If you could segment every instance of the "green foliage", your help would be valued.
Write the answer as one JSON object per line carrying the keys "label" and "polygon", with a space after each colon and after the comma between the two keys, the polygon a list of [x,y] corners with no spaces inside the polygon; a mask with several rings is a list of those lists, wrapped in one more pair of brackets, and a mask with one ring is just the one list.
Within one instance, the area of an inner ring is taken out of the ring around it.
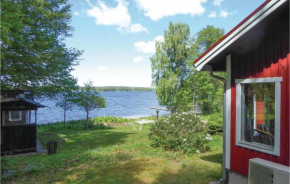
{"label": "green foliage", "polygon": [[50,96],[62,91],[64,85],[75,84],[76,80],[70,73],[78,63],[80,55],[83,53],[75,48],[67,48],[64,41],[66,37],[70,37],[73,30],[69,25],[71,19],[70,4],[65,0],[29,1],[16,0],[12,1],[1,1],[1,89],[21,89],[34,90],[34,94],[37,96],[43,95]]}
{"label": "green foliage", "polygon": [[[66,126],[64,130],[63,126],[63,122],[57,122],[55,123],[38,125],[37,128],[39,136],[47,136],[52,135],[50,134],[54,132],[67,131],[71,131],[82,130],[87,128],[86,120],[71,120],[66,123],[67,126]],[[107,126],[106,126],[102,123],[95,124],[93,121],[89,121],[89,125],[90,129],[111,129],[111,127]]]}
{"label": "green foliage", "polygon": [[[164,35],[164,42],[156,42],[156,54],[150,58],[152,65],[152,76],[153,82],[156,86],[156,93],[160,104],[172,109],[174,111],[182,112],[185,111],[192,111],[193,101],[194,101],[199,103],[204,113],[209,113],[220,112],[222,109],[222,99],[223,87],[221,82],[210,77],[208,72],[197,72],[192,63],[194,60],[223,36],[223,30],[212,26],[208,26],[197,33],[195,42],[190,36],[189,26],[186,24],[178,23],[176,24],[170,23],[168,30],[165,30]],[[224,73],[218,75],[225,77]]]}
{"label": "green foliage", "polygon": [[200,55],[210,48],[213,45],[221,38],[222,38],[224,34],[224,30],[219,28],[215,28],[214,26],[206,25],[208,26],[202,29],[202,30],[197,33],[197,36],[196,43],[195,43],[197,47],[196,47],[198,55]]}
{"label": "green foliage", "polygon": [[83,85],[85,86],[79,89],[79,90],[74,92],[72,96],[73,96],[73,100],[72,98],[73,103],[77,105],[78,107],[86,112],[87,130],[89,127],[89,112],[96,109],[103,108],[106,106],[105,99],[101,97],[99,93],[93,90],[93,85],[92,81],[89,81]]}
{"label": "green foliage", "polygon": [[174,24],[171,21],[168,28],[164,33],[164,42],[156,42],[156,51],[155,55],[150,58],[152,66],[152,76],[153,82],[156,86],[156,93],[160,104],[165,106],[168,108],[172,108],[174,112],[178,107],[183,106],[178,102],[184,102],[178,97],[182,96],[186,98],[187,93],[192,93],[192,88],[185,84],[190,72],[190,68],[189,64],[193,57],[194,53],[194,48],[192,40],[190,37],[189,25],[180,23]]}
{"label": "green foliage", "polygon": [[105,116],[101,117],[97,117],[93,118],[93,122],[98,124],[99,123],[127,123],[128,121],[128,119],[124,118],[120,118],[112,116]]}
{"label": "green foliage", "polygon": [[204,152],[208,150],[206,144],[211,137],[207,134],[205,126],[200,120],[199,118],[195,117],[195,115],[188,113],[176,113],[170,115],[167,119],[159,121],[154,125],[152,127],[149,134],[149,138],[153,147],[160,147],[166,150],[182,151],[187,153]]}
{"label": "green foliage", "polygon": [[208,120],[211,121],[215,121],[219,123],[223,123],[223,113],[213,113],[215,114],[210,114]]}
{"label": "green foliage", "polygon": [[208,129],[208,133],[212,135],[219,133],[223,133],[223,123],[222,123],[215,121],[208,121],[206,125]]}
{"label": "green foliage", "polygon": [[[215,79],[211,78],[208,72],[197,72],[195,71],[193,76],[195,96],[197,96],[196,100],[201,106],[203,113],[208,114],[214,113],[223,111],[222,110],[223,87],[223,85],[221,82]],[[223,29],[217,28],[213,26],[208,26],[197,33],[196,46],[196,50],[198,57],[202,54],[207,50],[221,38],[224,34]],[[218,74],[214,74],[225,78],[225,74],[222,73]]]}
{"label": "green foliage", "polygon": [[210,114],[206,126],[208,130],[208,133],[212,135],[219,133],[223,133],[223,114],[221,113],[213,113],[215,114]]}
{"label": "green foliage", "polygon": [[66,91],[60,93],[57,97],[57,99],[56,106],[62,108],[64,111],[64,117],[63,126],[65,129],[66,121],[66,111],[71,110],[72,110],[72,109],[74,105],[72,92],[69,90],[73,90],[71,89],[66,89]]}

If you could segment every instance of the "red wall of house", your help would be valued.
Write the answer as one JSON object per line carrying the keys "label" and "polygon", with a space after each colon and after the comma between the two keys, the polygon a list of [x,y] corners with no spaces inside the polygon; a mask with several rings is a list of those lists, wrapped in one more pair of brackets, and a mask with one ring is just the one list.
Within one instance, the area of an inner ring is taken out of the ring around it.
{"label": "red wall of house", "polygon": [[[290,63],[289,40],[289,14],[287,13],[282,18],[269,28],[259,43],[252,43],[249,45],[251,51],[245,53],[238,51],[232,54],[232,73],[231,82],[232,80],[231,89],[231,100],[232,104],[231,111],[231,156],[230,169],[246,176],[248,175],[248,167],[249,159],[254,158],[260,158],[285,165],[289,167],[289,127],[290,121],[289,117],[290,111],[289,105],[290,101],[289,97],[290,81]],[[281,115],[280,150],[280,157],[241,147],[235,145],[236,129],[236,90],[235,79],[256,78],[263,78],[266,77],[282,77],[281,92]]]}

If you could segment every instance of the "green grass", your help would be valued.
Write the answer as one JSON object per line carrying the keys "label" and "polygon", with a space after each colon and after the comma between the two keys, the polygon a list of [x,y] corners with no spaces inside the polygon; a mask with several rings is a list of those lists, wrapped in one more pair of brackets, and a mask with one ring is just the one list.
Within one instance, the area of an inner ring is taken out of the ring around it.
{"label": "green grass", "polygon": [[218,180],[221,176],[222,148],[222,136],[217,134],[209,144],[211,151],[207,153],[203,154],[186,155],[178,152],[171,152],[151,147],[148,137],[150,125],[143,125],[141,129],[133,129],[132,126],[123,126],[109,129],[96,126],[92,129],[88,130],[83,129],[81,122],[76,121],[67,125],[72,127],[63,129],[61,124],[38,127],[38,138],[44,146],[47,140],[60,140],[57,154],[51,155],[44,153],[40,155],[9,157],[2,157],[1,162],[2,167],[1,170],[2,175],[1,179],[1,183],[92,183],[109,184],[136,183],[140,184],[151,183],[166,183],[170,184],[195,183],[201,184],[216,180]]}

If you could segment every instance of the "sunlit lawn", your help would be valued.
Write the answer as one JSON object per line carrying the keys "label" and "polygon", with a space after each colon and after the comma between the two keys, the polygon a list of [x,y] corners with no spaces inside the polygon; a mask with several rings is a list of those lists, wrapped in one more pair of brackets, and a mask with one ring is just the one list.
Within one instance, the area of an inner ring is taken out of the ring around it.
{"label": "sunlit lawn", "polygon": [[222,149],[222,136],[214,136],[210,143],[211,151],[205,154],[186,155],[181,153],[164,151],[151,147],[148,137],[149,125],[144,125],[141,130],[134,129],[130,126],[125,126],[112,129],[103,129],[81,130],[67,129],[53,130],[48,134],[46,129],[38,128],[38,138],[44,146],[47,140],[61,140],[58,144],[58,153],[54,155],[47,155],[46,153],[39,155],[12,157],[5,157],[1,159],[2,173],[5,172],[5,177],[1,176],[2,183],[88,183],[110,184],[135,183],[141,184],[144,183],[174,183],[178,184],[187,183],[194,183],[201,184],[220,179],[221,173]]}

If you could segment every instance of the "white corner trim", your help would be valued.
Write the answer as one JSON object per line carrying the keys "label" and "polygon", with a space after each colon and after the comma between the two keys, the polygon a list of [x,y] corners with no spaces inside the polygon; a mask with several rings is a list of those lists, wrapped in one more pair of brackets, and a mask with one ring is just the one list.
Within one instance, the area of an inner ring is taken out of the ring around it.
{"label": "white corner trim", "polygon": [[273,0],[270,2],[261,9],[253,16],[249,19],[242,25],[234,31],[226,38],[210,51],[202,58],[195,65],[195,66],[199,72],[203,67],[206,64],[225,49],[242,36],[247,32],[253,27],[260,22],[270,14],[288,0]]}
{"label": "white corner trim", "polygon": [[226,144],[226,160],[225,167],[228,169],[230,169],[230,154],[231,146],[230,148],[231,136],[231,55],[228,55],[226,58],[226,96],[226,137],[227,135]]}
{"label": "white corner trim", "polygon": [[[281,110],[280,112],[281,104],[281,87],[282,77],[276,77],[272,78],[267,78],[245,79],[237,79],[235,80],[236,84],[236,145],[239,146],[258,151],[270,154],[277,156],[280,156],[280,118]],[[244,100],[245,99],[242,99],[244,95],[243,96],[243,91],[241,85],[243,83],[275,83],[275,120],[274,147],[269,146],[258,143],[252,143],[246,142],[241,140],[242,128],[241,129],[242,123],[242,111],[243,113],[242,104]]]}

